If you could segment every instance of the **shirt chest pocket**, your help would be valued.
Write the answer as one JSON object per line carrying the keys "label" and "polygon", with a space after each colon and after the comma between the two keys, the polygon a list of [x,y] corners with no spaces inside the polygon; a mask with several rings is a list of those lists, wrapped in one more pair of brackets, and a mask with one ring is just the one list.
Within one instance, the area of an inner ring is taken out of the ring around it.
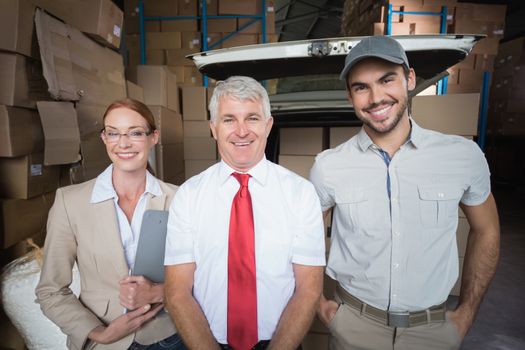
{"label": "shirt chest pocket", "polygon": [[458,215],[458,203],[464,191],[460,188],[451,184],[436,184],[432,185],[422,185],[418,186],[420,214],[422,225],[427,228],[444,226],[448,224],[452,218]]}
{"label": "shirt chest pocket", "polygon": [[357,190],[348,190],[335,191],[335,200],[343,221],[350,228],[356,228],[363,224],[367,220],[362,216],[368,214],[365,206],[368,201],[367,191],[361,189]]}

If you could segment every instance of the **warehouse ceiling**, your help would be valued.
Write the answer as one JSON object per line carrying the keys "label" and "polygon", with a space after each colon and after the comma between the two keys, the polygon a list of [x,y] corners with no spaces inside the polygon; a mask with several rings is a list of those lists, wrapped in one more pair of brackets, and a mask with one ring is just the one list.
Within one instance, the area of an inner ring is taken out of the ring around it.
{"label": "warehouse ceiling", "polygon": [[[274,0],[276,15],[276,31],[279,35],[279,41],[300,40],[341,36],[341,20],[345,0]],[[507,18],[505,32],[505,38],[511,38],[525,35],[525,1],[521,0],[477,0],[475,1],[458,1],[465,2],[491,4],[502,4],[507,5]]]}

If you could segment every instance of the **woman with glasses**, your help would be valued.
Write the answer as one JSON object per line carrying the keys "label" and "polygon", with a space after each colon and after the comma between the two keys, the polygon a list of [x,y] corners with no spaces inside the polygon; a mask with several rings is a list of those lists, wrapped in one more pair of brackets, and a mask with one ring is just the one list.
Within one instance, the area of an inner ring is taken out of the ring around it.
{"label": "woman with glasses", "polygon": [[[151,112],[143,103],[130,99],[124,99],[110,104],[104,115],[101,136],[112,164],[94,180],[58,189],[55,202],[49,213],[43,263],[40,281],[36,289],[37,300],[46,316],[56,323],[67,336],[67,344],[70,349],[185,349],[168,314],[163,311],[164,289],[162,284],[156,284],[141,276],[128,276],[133,267],[143,214],[148,209],[167,210],[178,187],[158,180],[149,172],[148,157],[160,138]],[[75,261],[79,268],[81,283],[81,292],[78,298],[71,292],[72,269]]]}

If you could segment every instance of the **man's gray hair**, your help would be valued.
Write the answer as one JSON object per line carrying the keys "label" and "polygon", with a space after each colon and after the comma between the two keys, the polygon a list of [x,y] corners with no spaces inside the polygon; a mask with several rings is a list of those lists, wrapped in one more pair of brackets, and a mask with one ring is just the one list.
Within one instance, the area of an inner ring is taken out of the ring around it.
{"label": "man's gray hair", "polygon": [[220,98],[227,97],[243,101],[261,101],[263,113],[266,119],[270,118],[271,114],[270,104],[268,94],[264,87],[258,82],[252,78],[244,76],[232,76],[225,80],[217,82],[210,100],[209,107],[211,122],[215,122],[218,116],[218,110]]}

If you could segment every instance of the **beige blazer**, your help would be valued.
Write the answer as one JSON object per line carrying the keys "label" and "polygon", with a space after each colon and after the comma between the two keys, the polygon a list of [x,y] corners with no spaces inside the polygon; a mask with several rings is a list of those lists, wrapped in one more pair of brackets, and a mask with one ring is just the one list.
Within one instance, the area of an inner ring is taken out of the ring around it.
{"label": "beige blazer", "polygon": [[[87,338],[90,331],[100,325],[106,324],[124,313],[119,301],[119,281],[129,273],[121,241],[115,207],[112,199],[94,204],[90,203],[95,180],[58,189],[56,195],[55,202],[49,213],[41,277],[36,289],[37,300],[44,314],[61,328],[62,332],[66,334],[68,349],[83,349],[118,350],[127,349],[134,340],[146,345],[159,341],[175,333],[176,329],[167,313],[161,313],[135,333],[109,345],[95,344]],[[155,197],[148,193],[146,209],[167,210],[176,191],[176,186],[159,181],[163,195]],[[69,288],[72,280],[72,268],[76,260],[78,265],[81,281],[81,291],[78,299]]]}

